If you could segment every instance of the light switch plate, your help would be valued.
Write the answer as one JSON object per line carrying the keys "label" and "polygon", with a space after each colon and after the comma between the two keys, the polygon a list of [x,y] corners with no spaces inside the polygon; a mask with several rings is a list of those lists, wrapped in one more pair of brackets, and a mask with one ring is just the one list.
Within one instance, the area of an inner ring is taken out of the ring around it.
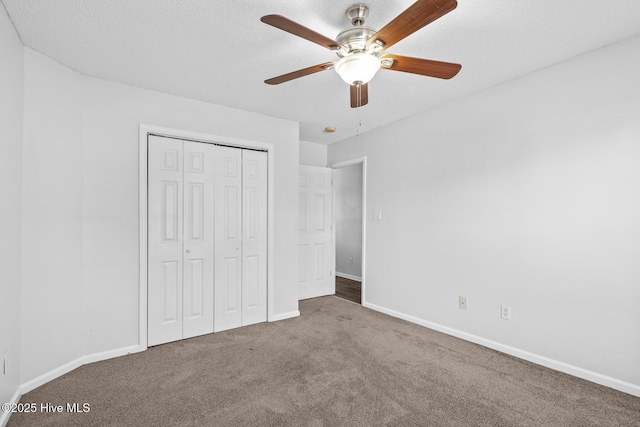
{"label": "light switch plate", "polygon": [[382,218],[382,212],[381,210],[377,210],[375,211],[374,212],[374,220],[381,220]]}

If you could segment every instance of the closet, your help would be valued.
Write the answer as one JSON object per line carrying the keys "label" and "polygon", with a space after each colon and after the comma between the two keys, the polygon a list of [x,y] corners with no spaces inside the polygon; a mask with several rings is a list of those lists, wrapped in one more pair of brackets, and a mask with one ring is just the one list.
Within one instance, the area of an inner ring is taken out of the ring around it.
{"label": "closet", "polygon": [[266,321],[267,315],[267,156],[265,152],[150,135],[148,139],[148,345],[154,345]]}

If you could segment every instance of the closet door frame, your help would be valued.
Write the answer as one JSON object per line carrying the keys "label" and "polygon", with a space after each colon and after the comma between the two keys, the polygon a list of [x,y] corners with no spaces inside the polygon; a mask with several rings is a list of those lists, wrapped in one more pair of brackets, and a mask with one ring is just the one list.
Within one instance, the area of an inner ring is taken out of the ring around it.
{"label": "closet door frame", "polygon": [[273,286],[274,220],[274,167],[274,146],[270,143],[219,136],[176,129],[167,128],[144,124],[139,124],[139,224],[140,228],[139,243],[140,250],[139,279],[139,351],[145,350],[148,346],[147,336],[148,330],[148,309],[147,305],[148,279],[147,273],[148,253],[147,239],[148,235],[148,201],[147,197],[148,177],[147,163],[148,159],[148,138],[149,134],[166,137],[227,146],[235,148],[259,150],[267,153],[268,174],[267,181],[267,322],[275,321],[274,314]]}

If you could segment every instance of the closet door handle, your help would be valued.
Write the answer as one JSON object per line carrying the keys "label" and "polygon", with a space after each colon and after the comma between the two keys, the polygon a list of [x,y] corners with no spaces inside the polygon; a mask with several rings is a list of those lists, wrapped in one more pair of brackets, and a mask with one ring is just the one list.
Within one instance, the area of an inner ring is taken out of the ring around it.
{"label": "closet door handle", "polygon": [[187,249],[186,252],[187,253],[191,253],[191,249]]}

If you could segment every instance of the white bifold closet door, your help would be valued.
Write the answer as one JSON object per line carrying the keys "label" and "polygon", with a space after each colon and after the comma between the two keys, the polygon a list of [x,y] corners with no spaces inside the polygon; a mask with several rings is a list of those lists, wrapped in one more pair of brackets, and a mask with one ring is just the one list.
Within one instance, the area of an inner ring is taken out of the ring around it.
{"label": "white bifold closet door", "polygon": [[254,323],[266,321],[266,300],[267,158],[266,153],[149,135],[148,163],[148,345],[154,345]]}
{"label": "white bifold closet door", "polygon": [[215,253],[215,332],[266,321],[266,284],[267,182],[267,153],[218,146],[220,155],[216,157],[215,178],[216,197],[215,220]]}

